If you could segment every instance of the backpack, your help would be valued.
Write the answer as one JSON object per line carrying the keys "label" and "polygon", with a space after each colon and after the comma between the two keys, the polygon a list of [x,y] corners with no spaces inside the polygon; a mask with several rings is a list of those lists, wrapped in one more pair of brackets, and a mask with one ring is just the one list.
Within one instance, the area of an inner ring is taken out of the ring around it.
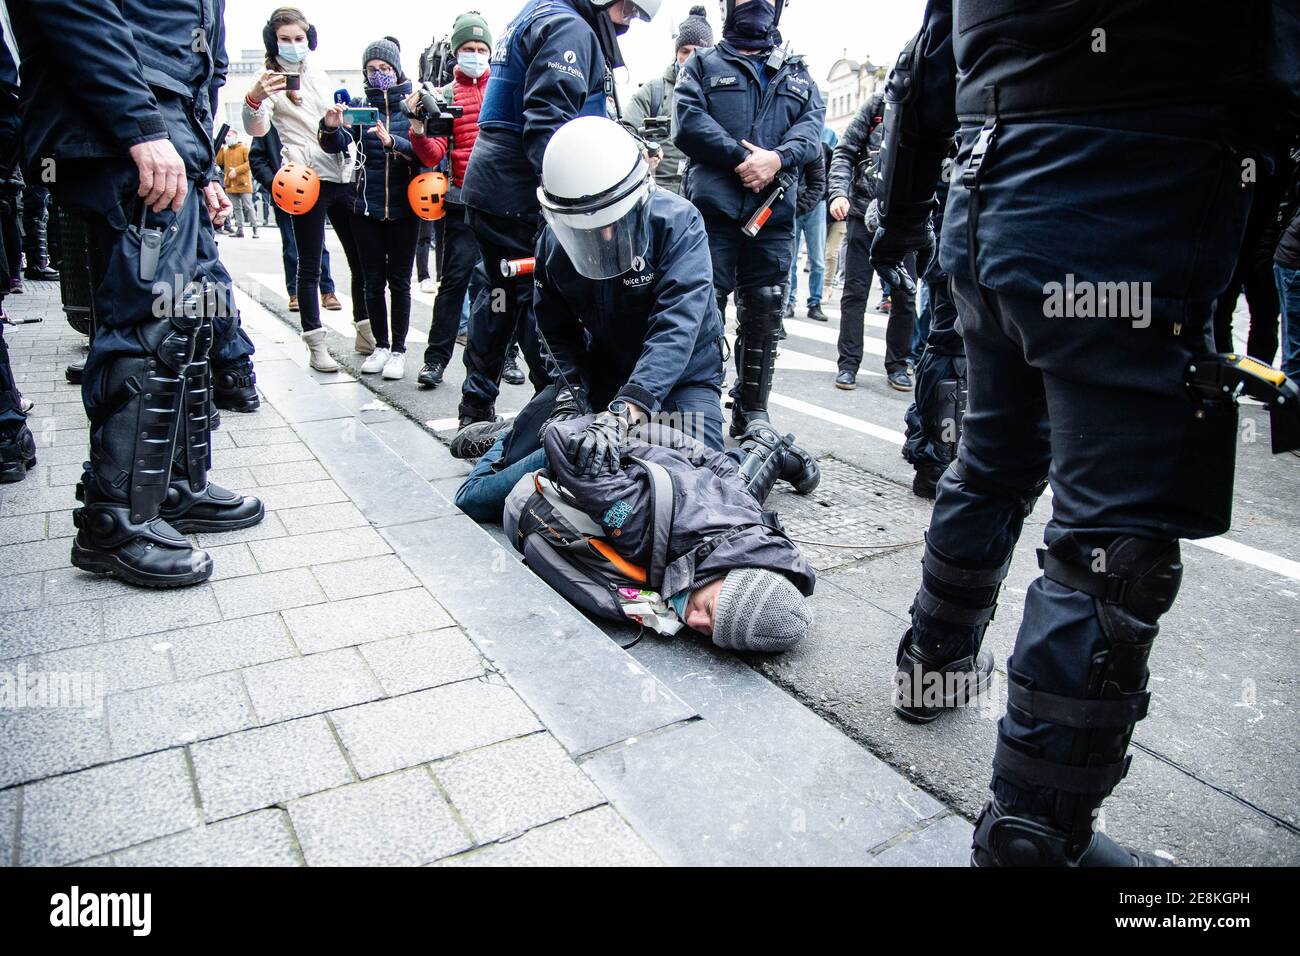
{"label": "backpack", "polygon": [[545,468],[524,476],[507,497],[503,527],[527,565],[553,589],[577,607],[595,616],[618,621],[631,620],[659,634],[674,635],[685,625],[666,598],[655,589],[663,579],[673,518],[673,485],[667,470],[657,463],[633,457],[650,475],[653,512],[653,544],[650,568],[640,568],[616,553],[601,527],[579,508],[570,494],[556,483]]}

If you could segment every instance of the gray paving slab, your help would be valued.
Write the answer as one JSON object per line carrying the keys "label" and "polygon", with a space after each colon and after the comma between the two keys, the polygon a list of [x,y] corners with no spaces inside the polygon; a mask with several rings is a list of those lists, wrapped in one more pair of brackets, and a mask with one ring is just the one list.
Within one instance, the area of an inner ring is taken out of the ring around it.
{"label": "gray paving slab", "polygon": [[287,533],[278,513],[268,511],[260,523],[249,528],[220,533],[202,533],[195,536],[199,546],[203,548],[225,546],[239,542],[248,542],[283,536]]}
{"label": "gray paving slab", "polygon": [[304,534],[253,542],[249,546],[261,570],[271,572],[353,559],[370,557],[391,552],[391,546],[371,527],[352,528]]}
{"label": "gray paving slab", "polygon": [[[314,564],[312,572],[331,601],[338,601],[396,590],[401,590],[419,587],[420,583],[395,554],[388,553],[377,556],[347,560],[326,564]],[[380,539],[385,549],[390,547]]]}
{"label": "gray paving slab", "polygon": [[509,686],[483,678],[456,683],[334,712],[330,717],[357,773],[366,778],[432,761],[466,750],[541,730],[543,726]]}
{"label": "gray paving slab", "polygon": [[235,447],[247,448],[290,443],[295,445],[299,443],[298,435],[287,425],[282,425],[278,427],[252,429],[236,432],[226,432]]}
{"label": "gray paving slab", "polygon": [[211,586],[223,616],[227,619],[263,614],[267,612],[300,607],[325,601],[325,595],[308,569],[300,568],[284,571],[260,574],[218,582]]}
{"label": "gray paving slab", "polygon": [[536,826],[603,804],[605,797],[550,734],[540,733],[485,747],[438,762],[431,768],[479,844],[508,838]]}
{"label": "gray paving slab", "polygon": [[115,851],[111,856],[111,864],[117,866],[182,867],[234,867],[255,866],[268,867],[299,866],[304,862],[292,836],[284,811],[274,808],[198,827],[127,849]]}
{"label": "gray paving slab", "polygon": [[[102,678],[104,693],[114,694],[169,682],[175,677],[166,651],[160,650],[156,639],[145,636],[106,643],[87,645],[41,654],[27,660],[30,669],[50,672],[92,674]],[[0,665],[2,671],[13,664]]]}
{"label": "gray paving slab", "polygon": [[258,497],[270,511],[347,501],[347,495],[334,481],[328,480],[313,481],[267,486],[246,486],[231,489],[244,494]]}
{"label": "gray paving slab", "polygon": [[476,646],[457,628],[451,628],[419,633],[359,645],[358,649],[388,694],[395,696],[482,676],[486,665]]}
{"label": "gray paving slab", "polygon": [[42,605],[43,572],[34,572],[27,574],[16,574],[0,579],[0,613],[32,609]]}
{"label": "gray paving slab", "polygon": [[349,501],[298,508],[283,509],[275,513],[289,534],[297,535],[364,526],[369,523],[364,515]]}
{"label": "gray paving slab", "polygon": [[547,867],[632,867],[661,866],[662,862],[655,853],[612,808],[605,805],[529,831],[511,841],[493,844],[440,862],[438,866]]}
{"label": "gray paving slab", "polygon": [[42,585],[36,589],[42,603],[51,605],[83,602],[93,599],[122,596],[135,593],[131,586],[109,576],[92,574],[69,565],[42,572]]}
{"label": "gray paving slab", "polygon": [[113,756],[124,757],[219,736],[257,725],[259,722],[237,673],[224,673],[111,695],[107,705],[108,723]]}
{"label": "gray paving slab", "polygon": [[350,783],[355,779],[324,717],[311,717],[244,731],[193,745],[191,750],[204,818],[211,822],[282,803],[286,800]]}
{"label": "gray paving slab", "polygon": [[263,723],[273,723],[366,702],[384,696],[384,691],[355,647],[287,659],[246,668],[242,674],[257,713]]}
{"label": "gray paving slab", "polygon": [[150,595],[149,602],[142,602],[138,593],[132,593],[104,600],[102,606],[104,639],[109,640],[213,622],[221,619],[222,615],[211,586],[199,585],[181,589],[162,590]]}
{"label": "gray paving slab", "polygon": [[876,854],[875,861],[881,866],[925,866],[966,867],[970,865],[970,851],[973,828],[971,824],[963,818],[954,814],[949,814],[934,821],[901,839]]}
{"label": "gray paving slab", "polygon": [[72,537],[60,537],[11,545],[0,549],[0,577],[16,574],[66,567],[70,561]]}
{"label": "gray paving slab", "polygon": [[[305,423],[297,426],[298,433],[352,500],[376,527],[411,523],[452,514],[456,509],[434,491],[422,477],[385,444],[363,423],[356,419]],[[384,474],[384,481],[374,480],[377,473]]]}
{"label": "gray paving slab", "polygon": [[425,768],[417,768],[291,801],[287,808],[309,865],[340,866],[408,866],[431,862],[471,847],[473,841],[462,828]]}
{"label": "gray paving slab", "polygon": [[46,519],[44,514],[30,514],[13,517],[0,517],[0,547],[25,542],[38,541],[44,539],[46,535]]}
{"label": "gray paving slab", "polygon": [[349,410],[329,395],[329,389],[318,384],[296,364],[286,359],[284,360],[257,362],[258,386],[268,398],[285,421],[291,423],[299,423],[351,417]]}
{"label": "gray paving slab", "polygon": [[221,450],[219,454],[214,455],[214,461],[224,468],[248,467],[293,462],[311,461],[315,456],[301,443],[287,443],[249,447],[232,447]]}
{"label": "gray paving slab", "polygon": [[103,714],[88,713],[85,707],[25,707],[20,709],[0,709],[0,737],[4,747],[0,751],[0,788],[85,768],[106,761],[111,754]]}
{"label": "gray paving slab", "polygon": [[270,464],[256,465],[247,468],[256,484],[261,487],[328,479],[328,474],[316,460],[300,460]]}
{"label": "gray paving slab", "polygon": [[312,653],[451,625],[454,621],[422,587],[407,590],[356,598],[288,610],[283,615],[295,641],[304,653]]}
{"label": "gray paving slab", "polygon": [[169,655],[179,679],[193,678],[296,656],[298,652],[290,639],[287,628],[278,614],[270,613],[189,628],[147,638]]}
{"label": "gray paving slab", "polygon": [[395,420],[369,423],[369,427],[388,447],[392,449],[423,478],[429,481],[467,475],[470,469],[466,463],[453,458],[442,443],[431,439],[433,435],[426,429],[404,417]]}
{"label": "gray paving slab", "polygon": [[59,865],[75,862],[122,847],[191,828],[200,823],[189,772],[182,750],[171,750],[106,765],[30,784],[24,788],[19,858],[22,865]]}
{"label": "gray paving slab", "polygon": [[611,642],[582,615],[566,603],[557,601],[547,585],[496,547],[486,533],[463,514],[445,519],[384,529],[384,535],[404,562],[439,599],[482,651],[504,673],[570,753],[581,754],[692,716],[695,712]]}
{"label": "gray paving slab", "polygon": [[331,380],[321,382],[328,395],[353,414],[367,422],[386,422],[400,417],[400,412],[365,386],[355,380]]}
{"label": "gray paving slab", "polygon": [[6,790],[0,790],[0,866],[11,866],[17,864],[16,853],[18,834],[18,813],[21,790],[17,788]]}
{"label": "gray paving slab", "polygon": [[104,634],[102,602],[93,601],[79,604],[40,607],[0,614],[0,658],[21,656],[98,642]]}

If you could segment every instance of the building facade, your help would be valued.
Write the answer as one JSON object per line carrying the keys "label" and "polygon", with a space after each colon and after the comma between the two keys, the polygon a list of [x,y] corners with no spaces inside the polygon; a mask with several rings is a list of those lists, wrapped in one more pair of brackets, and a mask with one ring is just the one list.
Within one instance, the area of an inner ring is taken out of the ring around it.
{"label": "building facade", "polygon": [[883,83],[887,70],[883,67],[877,67],[868,60],[858,61],[843,57],[833,65],[828,74],[825,93],[826,107],[826,125],[838,135],[842,135],[860,107]]}

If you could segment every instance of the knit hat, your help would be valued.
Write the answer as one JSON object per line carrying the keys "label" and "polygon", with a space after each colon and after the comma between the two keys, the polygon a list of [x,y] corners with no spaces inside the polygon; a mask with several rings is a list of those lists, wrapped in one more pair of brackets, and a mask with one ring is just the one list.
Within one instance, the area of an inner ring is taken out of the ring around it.
{"label": "knit hat", "polygon": [[476,11],[470,11],[457,17],[453,25],[450,41],[452,53],[455,53],[464,43],[472,41],[480,41],[487,44],[490,49],[493,44],[491,32],[484,17]]}
{"label": "knit hat", "polygon": [[395,37],[387,36],[368,45],[365,49],[362,61],[363,72],[366,64],[375,59],[381,60],[392,66],[396,72],[399,81],[405,80],[400,61],[400,43]]}
{"label": "knit hat", "polygon": [[736,651],[781,652],[796,644],[810,632],[813,620],[811,609],[798,589],[783,574],[761,568],[741,568],[730,571],[725,578],[714,608],[713,643],[719,647]]}
{"label": "knit hat", "polygon": [[675,40],[675,51],[684,46],[709,47],[714,46],[714,39],[713,32],[706,15],[706,8],[702,5],[697,5],[692,7],[688,16],[679,27]]}

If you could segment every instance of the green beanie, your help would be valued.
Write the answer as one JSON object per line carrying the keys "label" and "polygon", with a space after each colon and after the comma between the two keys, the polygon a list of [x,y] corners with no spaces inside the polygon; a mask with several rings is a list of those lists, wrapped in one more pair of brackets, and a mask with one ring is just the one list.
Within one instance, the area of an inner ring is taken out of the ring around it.
{"label": "green beanie", "polygon": [[476,10],[459,15],[453,25],[450,41],[451,50],[454,54],[464,43],[472,41],[480,41],[486,43],[491,50],[492,44],[492,36],[486,20]]}

